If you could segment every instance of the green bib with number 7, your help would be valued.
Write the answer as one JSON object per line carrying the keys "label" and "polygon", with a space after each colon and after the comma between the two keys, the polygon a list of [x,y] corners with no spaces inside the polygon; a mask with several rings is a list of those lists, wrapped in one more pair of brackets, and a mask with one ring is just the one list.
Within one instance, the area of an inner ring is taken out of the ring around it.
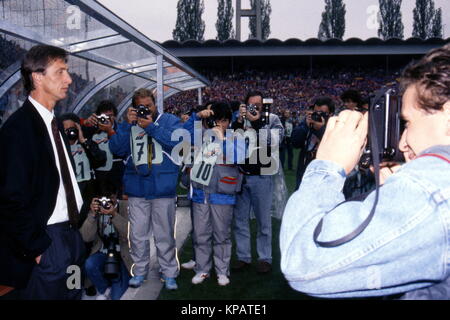
{"label": "green bib with number 7", "polygon": [[76,174],[77,182],[80,182],[87,181],[91,180],[91,169],[89,161],[85,151],[81,145],[79,144],[73,144],[75,145],[71,145],[71,152],[74,159],[75,164],[76,168]]}
{"label": "green bib with number 7", "polygon": [[[149,139],[149,137],[143,128],[134,125],[131,129],[130,146],[131,144],[131,153],[134,164],[139,174],[145,176],[150,174],[151,164],[161,164],[163,160],[162,146],[153,138]],[[148,143],[150,139],[151,143]]]}

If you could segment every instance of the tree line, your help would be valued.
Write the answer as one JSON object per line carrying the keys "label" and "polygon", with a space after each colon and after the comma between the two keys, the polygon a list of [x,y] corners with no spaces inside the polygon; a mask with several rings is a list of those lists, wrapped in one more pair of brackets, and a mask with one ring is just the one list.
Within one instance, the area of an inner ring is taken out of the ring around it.
{"label": "tree line", "polygon": [[[202,17],[204,10],[204,0],[179,0],[177,6],[177,19],[175,28],[172,34],[174,40],[183,41],[192,39],[202,41],[204,40],[205,23]],[[435,8],[434,0],[416,0],[413,15],[414,19],[412,36],[423,39],[443,37],[442,8]],[[346,14],[346,7],[343,0],[324,0],[325,5],[318,31],[318,38],[322,40],[333,39],[343,39],[345,32],[346,24],[345,20]],[[404,28],[401,10],[402,0],[379,0],[378,25],[378,36],[385,40],[392,38],[404,39]],[[217,11],[217,20],[215,25],[217,33],[216,39],[222,41],[235,38],[235,31],[233,25],[234,11],[233,0],[217,0],[218,4]],[[270,16],[272,11],[270,0],[250,0],[251,9],[256,7],[256,1],[261,1],[262,33],[262,40],[268,39],[271,32],[270,25]],[[250,17],[249,22],[250,38],[256,38],[256,18]]]}

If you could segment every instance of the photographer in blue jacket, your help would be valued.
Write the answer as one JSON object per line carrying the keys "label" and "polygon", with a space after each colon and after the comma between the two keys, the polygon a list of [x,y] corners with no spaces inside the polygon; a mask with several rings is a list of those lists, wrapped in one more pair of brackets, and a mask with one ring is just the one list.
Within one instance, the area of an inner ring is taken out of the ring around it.
{"label": "photographer in blue jacket", "polygon": [[320,245],[314,240],[316,227],[322,219],[321,232],[316,240],[324,243],[343,238],[358,227],[371,211],[375,200],[376,192],[372,192],[362,201],[345,201],[342,190],[346,177],[359,161],[368,133],[368,112],[364,115],[355,111],[343,111],[336,117],[330,118],[315,159],[307,168],[300,187],[290,198],[284,213],[280,236],[281,258],[281,269],[293,289],[318,297],[361,297],[397,294],[436,285],[447,279],[450,273],[448,259],[450,242],[450,163],[450,44],[426,54],[418,63],[408,66],[403,73],[401,83],[404,90],[401,114],[407,125],[398,147],[406,157],[406,164],[399,166],[384,166],[381,171],[378,202],[372,219],[365,229],[354,239],[338,246],[328,247]]}
{"label": "photographer in blue jacket", "polygon": [[178,288],[175,280],[179,272],[179,265],[176,252],[175,231],[175,217],[176,189],[179,169],[179,165],[173,161],[170,155],[173,148],[179,142],[171,140],[172,132],[182,127],[180,120],[172,114],[165,113],[159,114],[156,107],[154,97],[151,91],[146,89],[139,89],[134,94],[131,107],[127,110],[127,122],[120,123],[115,135],[111,136],[110,145],[111,151],[117,156],[127,158],[126,167],[123,180],[124,184],[124,193],[128,195],[130,228],[131,256],[134,262],[131,272],[133,276],[128,284],[133,287],[139,287],[145,279],[149,270],[150,258],[150,238],[153,230],[155,240],[156,252],[162,275],[161,279],[168,290],[174,290]]}

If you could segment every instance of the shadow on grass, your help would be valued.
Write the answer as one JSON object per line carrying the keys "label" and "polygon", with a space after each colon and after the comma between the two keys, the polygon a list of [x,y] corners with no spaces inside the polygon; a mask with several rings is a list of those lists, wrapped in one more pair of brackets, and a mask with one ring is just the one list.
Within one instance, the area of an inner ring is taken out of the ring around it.
{"label": "shadow on grass", "polygon": [[[254,249],[253,254],[254,260],[251,267],[244,271],[235,272],[231,271],[229,286],[222,287],[218,285],[216,276],[213,270],[210,277],[201,284],[195,285],[191,283],[191,279],[195,274],[193,270],[189,270],[181,269],[180,275],[177,279],[179,289],[175,291],[162,290],[158,300],[308,300],[313,298],[297,292],[290,287],[281,272],[279,263],[280,259],[279,241],[278,236],[281,223],[278,219],[272,219],[273,232],[274,236],[273,241],[273,269],[271,273],[262,275],[256,273],[255,264],[257,255]],[[192,258],[192,240],[188,238],[179,257],[181,263],[188,261]],[[256,248],[255,238],[256,232],[256,220],[251,220],[252,248]],[[233,241],[233,254],[231,264],[235,261],[234,246],[234,239]]]}

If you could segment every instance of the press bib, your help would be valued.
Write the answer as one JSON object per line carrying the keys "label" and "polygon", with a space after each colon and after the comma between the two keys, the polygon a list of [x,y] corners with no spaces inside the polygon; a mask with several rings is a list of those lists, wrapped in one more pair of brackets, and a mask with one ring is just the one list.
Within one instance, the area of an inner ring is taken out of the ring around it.
{"label": "press bib", "polygon": [[202,148],[203,152],[199,153],[194,162],[191,172],[190,176],[191,180],[200,184],[207,186],[209,185],[212,176],[214,165],[216,164],[218,155],[220,154],[220,145],[217,143],[205,143]]}
{"label": "press bib", "polygon": [[150,164],[161,164],[163,161],[163,153],[162,147],[155,139],[151,138],[151,143],[149,146],[149,138],[144,129],[138,126],[133,126],[131,129],[131,139],[130,143],[132,150],[132,156],[135,166],[138,166],[148,164],[150,168]]}
{"label": "press bib", "polygon": [[101,171],[109,171],[112,169],[113,163],[113,156],[110,150],[109,145],[109,141],[107,133],[103,132],[93,135],[92,140],[98,144],[99,148],[100,149],[106,152],[107,159],[106,162],[105,166],[96,169],[96,170]]}
{"label": "press bib", "polygon": [[76,174],[77,182],[80,182],[87,181],[91,180],[91,170],[89,160],[86,154],[86,153],[80,144],[73,144],[75,145],[71,145],[71,152],[74,159],[75,164],[76,168]]}

